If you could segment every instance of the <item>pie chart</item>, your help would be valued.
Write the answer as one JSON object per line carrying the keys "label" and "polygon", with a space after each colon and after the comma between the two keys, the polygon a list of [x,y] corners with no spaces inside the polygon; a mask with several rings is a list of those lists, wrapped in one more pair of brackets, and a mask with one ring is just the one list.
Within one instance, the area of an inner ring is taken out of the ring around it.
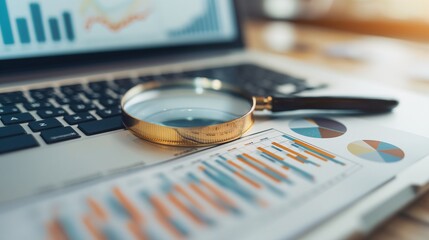
{"label": "pie chart", "polygon": [[333,138],[338,137],[343,135],[347,130],[346,126],[341,123],[331,119],[323,118],[305,118],[303,119],[297,119],[290,122],[289,127],[295,132],[301,135],[314,138]]}
{"label": "pie chart", "polygon": [[387,163],[393,163],[402,160],[405,156],[404,152],[399,148],[391,144],[385,142],[373,140],[363,140],[361,141],[357,141],[352,143],[348,145],[348,150],[354,155],[363,159],[376,162]]}

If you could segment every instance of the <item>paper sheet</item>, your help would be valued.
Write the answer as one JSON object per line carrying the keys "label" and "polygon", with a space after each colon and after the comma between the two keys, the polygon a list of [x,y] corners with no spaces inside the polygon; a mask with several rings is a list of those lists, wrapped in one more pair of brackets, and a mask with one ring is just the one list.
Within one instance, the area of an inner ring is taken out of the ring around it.
{"label": "paper sheet", "polygon": [[87,239],[101,237],[109,239],[171,239],[184,238],[197,239],[256,238],[261,232],[268,240],[271,234],[279,230],[286,239],[295,237],[343,209],[391,179],[403,169],[429,154],[429,139],[377,126],[373,126],[364,121],[349,118],[333,119],[313,117],[281,121],[270,121],[257,127],[266,129],[233,142],[159,164],[55,193],[35,199],[33,203],[0,213],[0,239],[56,239],[62,237],[69,239]]}

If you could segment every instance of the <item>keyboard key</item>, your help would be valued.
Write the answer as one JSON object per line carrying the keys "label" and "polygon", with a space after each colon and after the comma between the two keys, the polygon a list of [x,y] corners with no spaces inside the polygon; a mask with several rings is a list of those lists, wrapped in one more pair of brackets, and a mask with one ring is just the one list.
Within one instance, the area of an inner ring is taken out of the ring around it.
{"label": "keyboard key", "polygon": [[43,139],[47,144],[51,144],[69,140],[80,138],[80,136],[73,128],[69,127],[65,127],[63,128],[59,128],[47,130],[41,132],[41,136]]}
{"label": "keyboard key", "polygon": [[88,83],[88,87],[93,91],[95,92],[106,91],[107,87],[108,89],[108,85],[107,81],[98,81],[96,82],[92,82]]}
{"label": "keyboard key", "polygon": [[23,96],[23,92],[21,91],[13,91],[15,92],[10,92],[0,93],[0,96]]}
{"label": "keyboard key", "polygon": [[45,100],[53,97],[55,92],[54,88],[50,87],[49,88],[37,89],[33,89],[29,90],[29,93],[32,98],[37,101]]}
{"label": "keyboard key", "polygon": [[68,116],[65,116],[64,119],[68,124],[73,125],[82,123],[91,121],[95,121],[96,119],[94,116],[89,113],[81,113],[77,114]]}
{"label": "keyboard key", "polygon": [[65,95],[69,96],[70,95],[75,95],[83,91],[83,85],[79,84],[73,84],[75,85],[70,85],[62,86],[60,87],[60,91]]}
{"label": "keyboard key", "polygon": [[54,88],[52,87],[46,87],[48,88],[33,89],[29,90],[30,94],[33,93],[52,93],[54,92]]}
{"label": "keyboard key", "polygon": [[85,97],[91,100],[100,99],[108,98],[112,97],[106,94],[108,93],[103,92],[99,91],[101,92],[85,92],[83,93]]}
{"label": "keyboard key", "polygon": [[25,103],[24,106],[28,111],[37,110],[42,109],[51,108],[53,107],[51,103],[45,102],[33,102],[29,103]]}
{"label": "keyboard key", "polygon": [[101,99],[100,98],[99,103],[106,108],[110,108],[111,107],[120,105],[120,100],[118,99],[106,98],[108,99]]}
{"label": "keyboard key", "polygon": [[121,117],[119,116],[117,117],[109,118],[101,120],[80,124],[78,127],[84,134],[88,135],[92,135],[99,134],[111,131],[122,129],[124,128]]}
{"label": "keyboard key", "polygon": [[74,105],[70,105],[70,109],[76,113],[82,112],[86,112],[88,111],[97,109],[97,107],[93,104],[72,104]]}
{"label": "keyboard key", "polygon": [[128,90],[132,88],[133,86],[128,87],[124,87],[120,86],[121,87],[116,87],[111,89],[114,93],[121,96],[125,94]]}
{"label": "keyboard key", "polygon": [[17,114],[2,116],[1,119],[4,125],[8,125],[24,123],[31,122],[35,120],[33,116],[29,113],[20,113],[18,114]]}
{"label": "keyboard key", "polygon": [[141,83],[145,83],[153,81],[156,79],[156,76],[152,75],[141,75],[143,76],[139,76],[138,81]]}
{"label": "keyboard key", "polygon": [[48,119],[34,122],[29,123],[29,128],[34,132],[39,132],[45,130],[54,128],[63,127],[63,126],[57,119],[53,118],[50,118],[52,119]]}
{"label": "keyboard key", "polygon": [[26,133],[22,126],[18,125],[11,125],[13,126],[9,126],[0,128],[0,138],[8,137],[13,136],[21,135],[26,134]]}
{"label": "keyboard key", "polygon": [[3,106],[5,107],[0,107],[0,115],[6,115],[18,113],[22,112],[16,107],[14,106]]}
{"label": "keyboard key", "polygon": [[64,97],[56,96],[55,99],[58,104],[63,105],[75,104],[79,104],[83,103],[83,102],[82,98],[78,95],[71,95],[73,96]]}
{"label": "keyboard key", "polygon": [[28,99],[25,97],[21,95],[1,95],[0,98],[0,104],[5,105],[10,105],[19,103],[23,103],[28,102]]}
{"label": "keyboard key", "polygon": [[55,117],[68,115],[68,114],[64,109],[60,108],[50,108],[46,109],[40,110],[37,111],[37,115],[38,115],[43,119],[51,118]]}
{"label": "keyboard key", "polygon": [[39,146],[39,144],[32,135],[18,135],[20,136],[16,136],[0,139],[0,154],[8,153],[9,152],[21,150],[35,147]]}
{"label": "keyboard key", "polygon": [[115,108],[109,108],[107,109],[97,110],[96,114],[103,118],[107,118],[117,116],[121,114],[121,109]]}
{"label": "keyboard key", "polygon": [[51,98],[51,95],[49,95],[41,93],[30,93],[30,96],[34,99],[32,100],[39,101],[45,101],[49,98]]}
{"label": "keyboard key", "polygon": [[133,83],[131,79],[132,78],[123,78],[121,79],[117,79],[113,81],[114,83],[115,84],[119,86],[129,86],[133,85]]}

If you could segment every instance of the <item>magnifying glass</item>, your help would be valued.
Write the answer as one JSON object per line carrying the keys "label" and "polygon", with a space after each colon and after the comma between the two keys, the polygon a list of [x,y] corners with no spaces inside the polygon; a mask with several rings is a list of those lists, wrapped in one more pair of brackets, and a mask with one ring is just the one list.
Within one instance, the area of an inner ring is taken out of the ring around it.
{"label": "magnifying glass", "polygon": [[266,110],[273,112],[278,112],[307,109],[322,110],[336,110],[353,111],[365,113],[389,112],[399,104],[396,100],[371,99],[340,97],[299,97],[295,96],[283,98],[250,96],[237,88],[217,80],[212,80],[205,78],[196,78],[189,80],[182,80],[167,82],[151,82],[138,85],[128,91],[124,96],[121,102],[123,123],[132,133],[140,138],[159,144],[188,147],[213,145],[228,142],[239,138],[255,124],[254,112]]}

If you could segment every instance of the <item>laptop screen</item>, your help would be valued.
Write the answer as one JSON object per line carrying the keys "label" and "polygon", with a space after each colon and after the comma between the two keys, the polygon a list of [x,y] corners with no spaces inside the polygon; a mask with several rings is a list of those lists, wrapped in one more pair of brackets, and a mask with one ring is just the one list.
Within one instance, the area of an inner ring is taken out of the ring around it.
{"label": "laptop screen", "polygon": [[67,55],[97,53],[113,51],[134,50],[175,47],[199,44],[227,43],[236,40],[240,32],[237,25],[233,0],[72,0],[32,0],[28,1],[6,0],[0,0],[0,60],[17,60],[27,58],[52,57],[60,55]]}

